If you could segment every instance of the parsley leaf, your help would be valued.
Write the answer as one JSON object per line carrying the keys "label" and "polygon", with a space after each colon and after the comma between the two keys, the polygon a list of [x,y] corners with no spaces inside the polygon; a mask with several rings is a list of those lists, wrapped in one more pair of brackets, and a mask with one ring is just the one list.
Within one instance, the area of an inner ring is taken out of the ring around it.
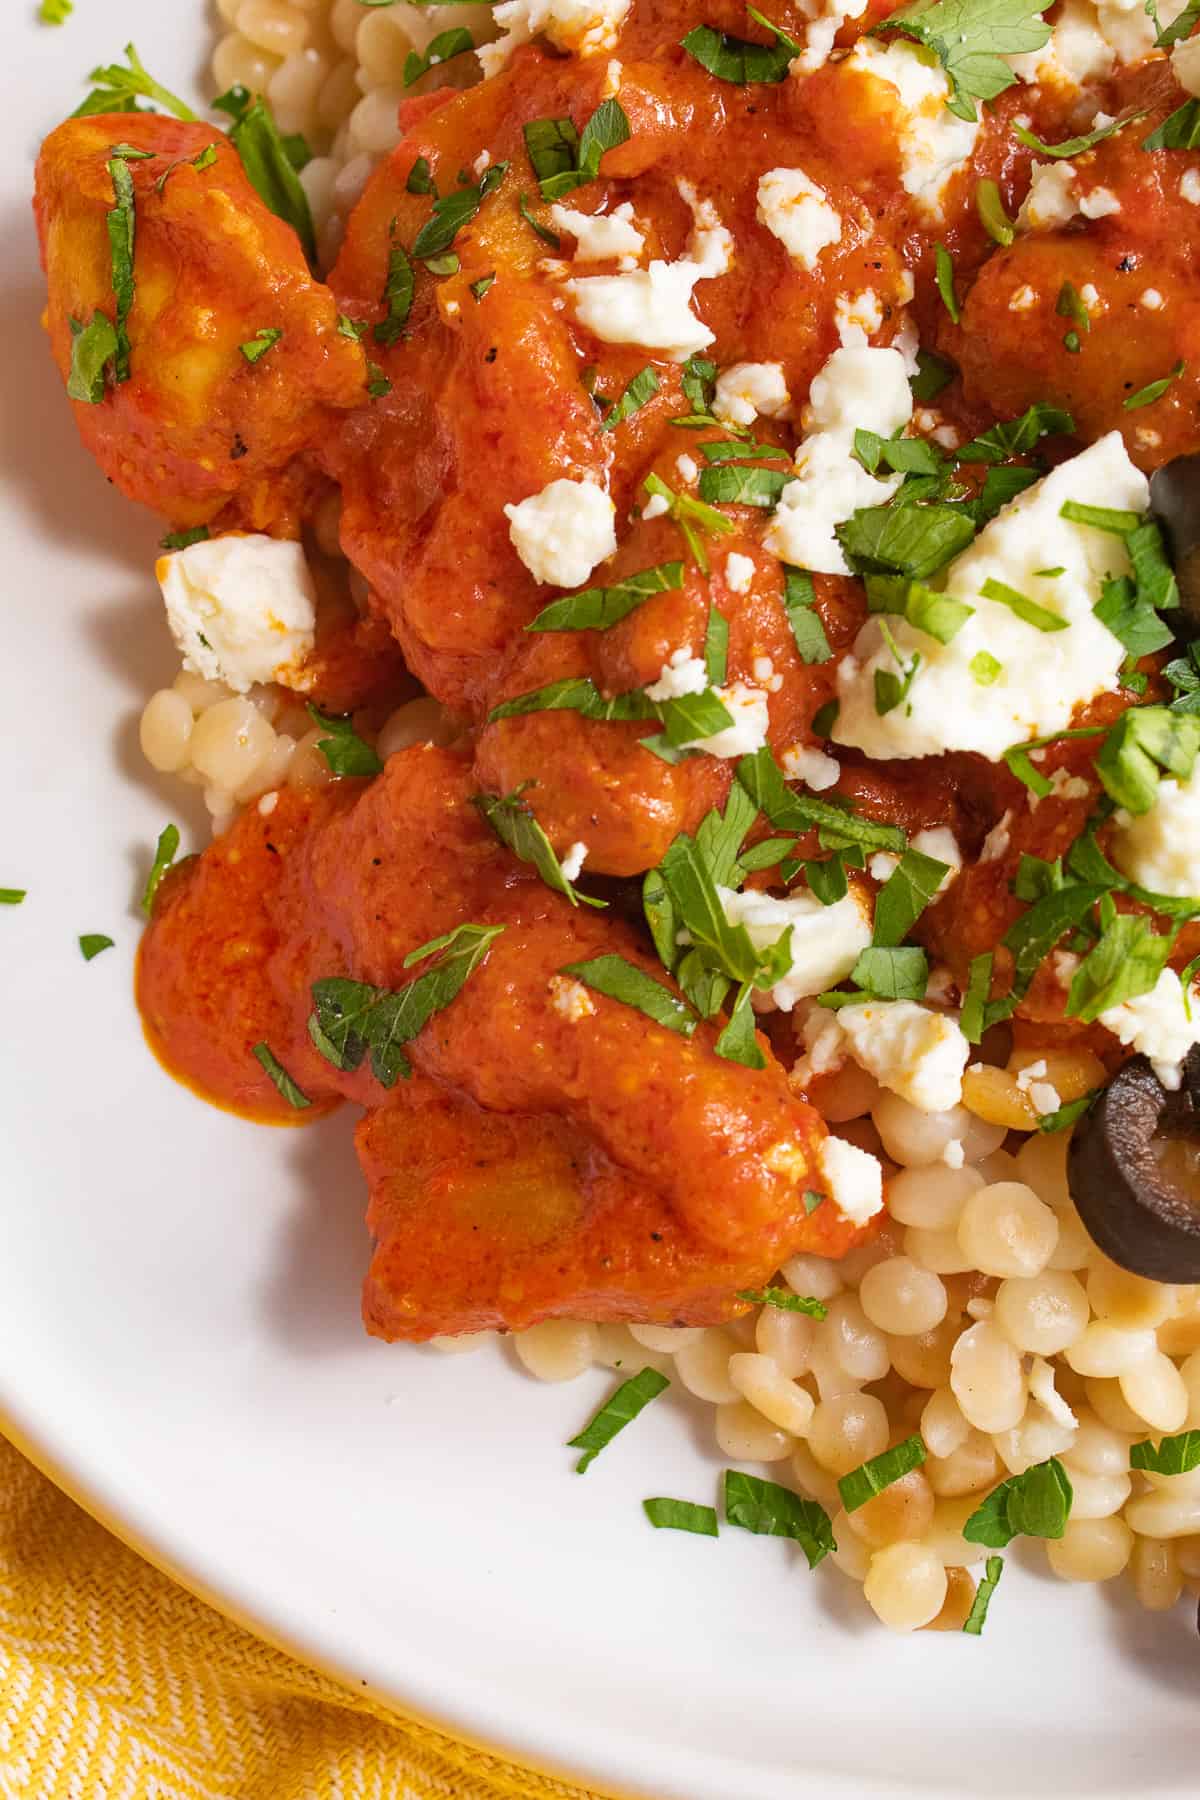
{"label": "parsley leaf", "polygon": [[92,933],[81,935],[78,940],[80,949],[85,961],[89,962],[108,948],[114,947],[114,940],[106,934]]}
{"label": "parsley leaf", "polygon": [[1177,712],[1161,705],[1131,708],[1123,714],[1106,737],[1096,760],[1096,772],[1113,801],[1135,814],[1146,813],[1156,800],[1161,769],[1183,781],[1190,776],[1200,745],[1200,716]]}
{"label": "parsley leaf", "polygon": [[411,311],[415,286],[412,265],[404,247],[394,239],[396,220],[392,219],[389,235],[392,239],[389,250],[387,271],[382,300],[386,308],[386,317],[373,326],[374,341],[382,347],[391,347],[402,335]]}
{"label": "parsley leaf", "polygon": [[536,782],[528,781],[506,796],[502,797],[481,793],[472,797],[472,802],[499,839],[520,859],[531,864],[548,887],[565,897],[573,907],[581,903],[596,908],[605,908],[607,902],[580,893],[563,873],[558,857],[538,820],[521,796]]}
{"label": "parsley leaf", "polygon": [[1065,410],[1036,401],[1018,418],[997,424],[954,453],[956,462],[997,464],[1028,453],[1043,436],[1074,433],[1075,425],[1072,416]]}
{"label": "parsley leaf", "polygon": [[799,1543],[812,1570],[836,1547],[830,1517],[818,1502],[803,1498],[791,1490],[763,1478],[727,1468],[724,1475],[724,1503],[727,1522],[755,1534],[787,1537]]}
{"label": "parsley leaf", "polygon": [[923,404],[931,403],[954,379],[955,370],[952,364],[934,352],[918,349],[916,353],[917,372],[908,379],[913,399]]}
{"label": "parsley leaf", "polygon": [[686,1037],[693,1035],[699,1021],[682,999],[639,967],[619,955],[609,954],[564,967],[559,973],[574,977],[594,991],[639,1011],[659,1025]]}
{"label": "parsley leaf", "polygon": [[[557,166],[562,160],[562,152],[569,140],[565,134],[560,132],[558,146],[554,152],[555,168],[544,176],[539,172],[539,187],[544,201],[558,200],[578,188],[599,178],[603,154],[627,141],[632,134],[628,118],[617,99],[611,98],[602,102],[586,123],[578,141],[574,165]],[[544,166],[548,166],[550,152],[547,146],[539,145],[538,155]],[[526,144],[536,172],[538,167],[526,132]],[[565,125],[570,121],[538,121],[534,124]]]}
{"label": "parsley leaf", "polygon": [[1200,147],[1200,99],[1190,98],[1142,141],[1142,148],[1147,151],[1162,150],[1190,150]]}
{"label": "parsley leaf", "polygon": [[358,736],[349,717],[325,716],[311,703],[306,709],[314,723],[329,733],[328,737],[318,740],[316,747],[323,755],[332,774],[336,776],[369,777],[379,774],[384,765],[374,748]]}
{"label": "parsley leaf", "polygon": [[104,65],[93,69],[87,78],[98,86],[75,111],[73,117],[91,116],[108,113],[146,110],[137,105],[137,97],[149,99],[157,106],[185,121],[198,122],[198,115],[184,102],[156,81],[144,67],[134,46],[131,42],[125,48],[127,64]]}
{"label": "parsley leaf", "polygon": [[306,1110],[312,1103],[276,1057],[265,1041],[261,1041],[252,1048],[252,1053],[281,1095],[294,1110]]}
{"label": "parsley leaf", "polygon": [[961,1530],[967,1541],[995,1548],[1005,1548],[1016,1535],[1027,1535],[1056,1540],[1063,1536],[1073,1500],[1073,1488],[1065,1470],[1058,1458],[1052,1457],[999,1484],[968,1519]]}
{"label": "parsley leaf", "polygon": [[571,118],[537,118],[524,124],[523,133],[527,155],[535,176],[539,182],[574,171],[577,165],[579,142],[578,133]]}
{"label": "parsley leaf", "polygon": [[1200,1430],[1191,1429],[1175,1436],[1162,1438],[1157,1446],[1150,1440],[1143,1440],[1130,1445],[1129,1468],[1169,1476],[1190,1473],[1200,1466]]}
{"label": "parsley leaf", "polygon": [[240,345],[240,351],[246,361],[252,365],[257,364],[284,335],[282,330],[277,328],[260,328],[254,338]]}
{"label": "parsley leaf", "polygon": [[991,240],[1005,248],[1012,244],[1016,228],[1005,211],[999,187],[994,179],[982,179],[977,184],[975,192],[976,207],[980,219]]}
{"label": "parsley leaf", "polygon": [[65,23],[74,9],[74,0],[41,0],[38,14],[39,20],[43,23],[56,26]]}
{"label": "parsley leaf", "polygon": [[1006,584],[993,578],[987,578],[980,591],[983,597],[1003,606],[1023,621],[1044,634],[1068,629],[1069,621],[1051,610],[1040,605]]}
{"label": "parsley leaf", "polygon": [[764,1305],[780,1310],[801,1313],[818,1320],[823,1320],[827,1315],[827,1306],[815,1297],[797,1295],[788,1289],[769,1287],[762,1290],[737,1291],[737,1298],[755,1305]]}
{"label": "parsley leaf", "polygon": [[66,390],[70,399],[87,404],[101,404],[105,395],[105,370],[117,355],[118,345],[117,333],[110,319],[104,312],[97,310],[86,328],[73,319],[69,322],[73,337],[71,365]]}
{"label": "parsley leaf", "polygon": [[657,1529],[673,1529],[715,1538],[719,1535],[717,1515],[713,1507],[668,1497],[651,1497],[642,1501],[643,1509],[651,1524]]}
{"label": "parsley leaf", "polygon": [[683,562],[668,562],[628,575],[609,587],[590,588],[550,603],[524,628],[528,631],[538,632],[565,630],[605,630],[627,616],[638,607],[658,593],[682,589],[684,582]]}
{"label": "parsley leaf", "polygon": [[815,589],[810,573],[784,563],[784,607],[798,653],[805,664],[816,665],[829,661],[833,653],[822,621],[815,609],[816,603]]}
{"label": "parsley leaf", "polygon": [[857,1510],[878,1494],[924,1463],[926,1459],[926,1449],[920,1435],[912,1435],[901,1443],[865,1462],[838,1480],[838,1487],[845,1511],[849,1514]]}
{"label": "parsley leaf", "polygon": [[970,1610],[962,1628],[964,1633],[977,1636],[982,1633],[990,1602],[1003,1571],[1003,1559],[998,1556],[991,1556],[986,1560],[984,1577],[980,1581]]}
{"label": "parsley leaf", "polygon": [[746,8],[750,16],[773,35],[775,42],[767,46],[720,32],[707,25],[697,26],[681,40],[682,47],[707,71],[719,79],[736,85],[780,83],[786,79],[791,61],[801,53],[803,47],[750,6]]}
{"label": "parsley leaf", "polygon": [[412,49],[406,57],[403,74],[403,84],[407,89],[432,69],[474,50],[475,44],[471,32],[462,27],[455,27],[437,34],[430,42],[423,54]]}
{"label": "parsley leaf", "polygon": [[922,583],[899,577],[867,574],[865,581],[869,611],[873,613],[888,613],[905,618],[909,624],[943,644],[950,643],[976,610],[963,602],[928,587]]}
{"label": "parsley leaf", "polygon": [[622,1383],[598,1410],[583,1430],[569,1441],[569,1447],[580,1449],[584,1452],[576,1466],[576,1473],[584,1473],[598,1454],[653,1400],[670,1386],[669,1379],[651,1367],[645,1367],[638,1374]]}
{"label": "parsley leaf", "polygon": [[374,1077],[385,1087],[392,1087],[398,1077],[408,1078],[412,1070],[401,1046],[415,1038],[432,1016],[450,1004],[485,957],[505,927],[465,924],[406,957],[405,966],[432,954],[437,958],[426,971],[400,990],[381,989],[346,978],[326,978],[312,984],[314,1010],[309,1020],[309,1033],[316,1047],[336,1068],[355,1071],[369,1050]]}
{"label": "parsley leaf", "polygon": [[1153,403],[1162,397],[1175,380],[1184,374],[1187,365],[1183,359],[1179,359],[1166,376],[1148,384],[1123,400],[1123,409],[1128,410],[1136,410]]}
{"label": "parsley leaf", "polygon": [[1013,126],[1014,134],[1021,143],[1041,156],[1057,159],[1071,158],[1084,153],[1119,132],[1127,126],[1147,116],[1151,108],[1144,108],[1112,120],[1109,124],[1083,135],[1070,138],[1054,145],[1045,144],[1028,128],[1018,123]]}
{"label": "parsley leaf", "polygon": [[651,365],[647,365],[633,376],[618,399],[600,421],[599,430],[607,432],[630,417],[648,403],[660,390],[660,380]]}
{"label": "parsley leaf", "polygon": [[27,896],[28,890],[8,887],[0,887],[0,905],[6,905],[13,906],[22,904]]}
{"label": "parsley leaf", "polygon": [[768,745],[737,763],[736,779],[760,811],[780,830],[803,833],[817,827],[827,850],[857,846],[865,851],[884,850],[901,854],[906,848],[906,837],[898,827],[857,817],[850,810],[808,794],[799,794],[789,789]]}
{"label": "parsley leaf", "polygon": [[1111,896],[1106,896],[1101,908],[1104,927],[1100,939],[1073,975],[1065,1013],[1086,1023],[1093,1023],[1102,1012],[1153,990],[1174,945],[1174,933],[1158,935],[1144,915],[1128,913],[1117,914]]}
{"label": "parsley leaf", "polygon": [[476,217],[484,200],[501,185],[509,167],[508,162],[499,162],[488,167],[477,184],[460,188],[434,199],[432,217],[421,227],[412,246],[412,257],[422,261],[440,256],[450,249],[460,231]]}
{"label": "parsley leaf", "polygon": [[877,34],[900,29],[928,48],[941,63],[952,91],[947,109],[964,119],[973,121],[977,115],[972,99],[991,100],[1014,84],[1016,78],[1002,58],[1042,48],[1049,40],[1052,32],[1041,16],[1050,0],[913,0],[881,21],[874,29]]}
{"label": "parsley leaf", "polygon": [[926,580],[971,544],[977,526],[965,510],[942,502],[926,506],[885,505],[857,510],[849,521],[836,527],[836,535],[855,572],[903,575],[916,580]]}
{"label": "parsley leaf", "polygon": [[727,462],[705,468],[699,475],[698,492],[701,501],[713,503],[746,505],[770,511],[775,509],[783,489],[796,479],[791,472]]}
{"label": "parsley leaf", "polygon": [[238,84],[212,102],[214,108],[226,112],[233,121],[227,135],[238,152],[250,182],[270,210],[295,229],[310,263],[316,259],[316,236],[308,198],[271,113],[264,100]]}
{"label": "parsley leaf", "polygon": [[933,900],[950,869],[948,865],[910,847],[903,854],[899,863],[876,898],[873,944],[892,947],[901,944],[920,915]]}
{"label": "parsley leaf", "polygon": [[180,835],[178,828],[170,822],[163,830],[158,839],[154,858],[141,899],[141,908],[148,918],[152,915],[155,898],[164,875],[173,863],[179,847]]}
{"label": "parsley leaf", "polygon": [[953,262],[947,250],[939,243],[936,247],[935,265],[936,273],[936,284],[946,310],[954,323],[960,323],[961,311],[955,287]]}
{"label": "parsley leaf", "polygon": [[679,528],[698,567],[707,576],[710,572],[708,557],[698,533],[703,532],[725,536],[737,529],[735,522],[709,505],[686,494],[677,494],[655,472],[645,476],[643,487],[649,495],[667,501],[669,515]]}

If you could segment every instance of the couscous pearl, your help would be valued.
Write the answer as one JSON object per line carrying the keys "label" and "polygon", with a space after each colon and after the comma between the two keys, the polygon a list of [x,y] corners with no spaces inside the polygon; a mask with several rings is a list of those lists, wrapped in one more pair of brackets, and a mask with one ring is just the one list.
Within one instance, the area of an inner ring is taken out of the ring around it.
{"label": "couscous pearl", "polygon": [[1112,1378],[1127,1372],[1156,1353],[1155,1336],[1151,1329],[1126,1330],[1102,1320],[1093,1320],[1065,1351],[1066,1360],[1073,1369],[1083,1376]]}
{"label": "couscous pearl", "polygon": [[884,1093],[873,1110],[872,1117],[885,1150],[894,1161],[909,1167],[923,1167],[941,1163],[948,1143],[963,1141],[970,1118],[961,1107],[942,1113],[925,1113],[893,1093]]}
{"label": "couscous pearl", "polygon": [[871,1551],[864,1539],[859,1535],[851,1519],[841,1508],[832,1518],[832,1527],[836,1548],[831,1554],[831,1561],[844,1573],[860,1583],[865,1581],[871,1561]]}
{"label": "couscous pearl", "polygon": [[868,1501],[853,1513],[854,1530],[875,1550],[896,1542],[922,1540],[932,1523],[935,1503],[933,1492],[921,1469],[914,1469]]}
{"label": "couscous pearl", "polygon": [[719,1328],[704,1332],[699,1339],[683,1347],[676,1355],[675,1366],[681,1382],[690,1393],[713,1404],[731,1404],[741,1397],[728,1374],[730,1356],[738,1350],[737,1341],[724,1330]]}
{"label": "couscous pearl", "polygon": [[1075,1439],[1065,1458],[1069,1466],[1094,1475],[1107,1475],[1123,1473],[1129,1468],[1129,1436],[1111,1429],[1090,1412],[1079,1412]]}
{"label": "couscous pearl", "polygon": [[188,763],[193,725],[193,713],[184,696],[173,689],[162,689],[153,694],[143,710],[139,728],[140,746],[148,762],[158,771],[168,773],[182,769]]}
{"label": "couscous pearl", "polygon": [[271,727],[252,703],[242,696],[221,701],[204,712],[194,723],[190,745],[190,761],[208,782],[232,792],[249,779],[271,751],[275,735]]}
{"label": "couscous pearl", "polygon": [[892,1335],[915,1335],[934,1329],[946,1315],[947,1299],[945,1286],[936,1274],[919,1266],[909,1257],[900,1255],[878,1264],[863,1277],[859,1291],[862,1312],[870,1323]]}
{"label": "couscous pearl", "polygon": [[924,1407],[920,1420],[920,1433],[929,1451],[935,1455],[945,1458],[959,1448],[966,1439],[971,1428],[963,1415],[951,1390],[947,1387],[935,1390]]}
{"label": "couscous pearl", "polygon": [[1138,1536],[1134,1543],[1131,1566],[1134,1588],[1141,1606],[1151,1611],[1167,1611],[1178,1601],[1182,1590],[1182,1579],[1176,1547],[1171,1541]]}
{"label": "couscous pearl", "polygon": [[1174,1433],[1183,1426],[1189,1410],[1189,1396],[1187,1387],[1175,1366],[1167,1356],[1155,1349],[1152,1354],[1118,1375],[1122,1395],[1129,1405],[1153,1430],[1164,1433]]}
{"label": "couscous pearl", "polygon": [[755,1341],[758,1351],[772,1359],[782,1375],[793,1379],[807,1372],[811,1365],[817,1323],[809,1316],[767,1306],[761,1310],[756,1322]]}
{"label": "couscous pearl", "polygon": [[943,1499],[977,1493],[993,1485],[1002,1472],[1000,1461],[990,1437],[972,1427],[962,1445],[947,1457],[928,1457],[924,1467],[927,1478],[935,1494]]}
{"label": "couscous pearl", "polygon": [[702,1334],[702,1328],[678,1328],[636,1324],[628,1327],[630,1334],[638,1344],[650,1350],[673,1355],[688,1345],[696,1342]]}
{"label": "couscous pearl", "polygon": [[795,1438],[772,1424],[747,1402],[740,1400],[716,1407],[715,1435],[718,1446],[725,1456],[736,1462],[775,1462],[785,1459],[795,1447]]}
{"label": "couscous pearl", "polygon": [[808,1255],[797,1255],[782,1265],[781,1274],[794,1293],[827,1302],[840,1291],[843,1285],[838,1263],[830,1259]]}
{"label": "couscous pearl", "polygon": [[916,1169],[901,1168],[887,1186],[887,1206],[891,1217],[902,1224],[926,1230],[954,1230],[967,1197],[981,1185],[980,1176],[970,1167],[954,1170],[943,1165]]}
{"label": "couscous pearl", "polygon": [[1070,1272],[1046,1270],[1034,1277],[1015,1277],[1002,1281],[995,1295],[995,1323],[1018,1350],[1048,1357],[1060,1353],[1081,1334],[1089,1320],[1088,1297],[1081,1285]]}
{"label": "couscous pearl", "polygon": [[594,1349],[594,1330],[590,1324],[564,1320],[548,1320],[525,1331],[513,1334],[511,1340],[519,1360],[531,1375],[543,1382],[561,1382],[574,1379],[592,1364]]}
{"label": "couscous pearl", "polygon": [[837,1477],[844,1475],[887,1448],[889,1428],[886,1410],[878,1398],[862,1393],[839,1395],[823,1401],[816,1407],[807,1434],[808,1445],[818,1464]]}
{"label": "couscous pearl", "polygon": [[818,1329],[817,1344],[818,1353],[823,1350],[855,1379],[864,1383],[881,1379],[891,1365],[884,1334],[869,1321],[857,1296],[843,1293],[829,1303],[827,1316]]}
{"label": "couscous pearl", "polygon": [[957,1225],[957,1239],[971,1266],[1000,1277],[1034,1276],[1044,1268],[1054,1250],[1058,1235],[1058,1224],[1052,1209],[1045,1205],[1029,1187],[1011,1181],[983,1187],[968,1197]]}
{"label": "couscous pearl", "polygon": [[1178,1497],[1160,1490],[1154,1490],[1130,1501],[1125,1510],[1125,1516],[1130,1526],[1141,1535],[1170,1539],[1200,1533],[1200,1495]]}
{"label": "couscous pearl", "polygon": [[1091,1475],[1077,1469],[1071,1474],[1073,1497],[1070,1517],[1074,1520],[1088,1520],[1104,1518],[1119,1512],[1129,1498],[1131,1490],[1131,1480],[1128,1474]]}
{"label": "couscous pearl", "polygon": [[1046,1546],[1047,1559],[1053,1572],[1064,1580],[1091,1582],[1108,1580],[1121,1573],[1128,1562],[1133,1548],[1133,1533],[1124,1521],[1115,1516],[1101,1519],[1069,1520],[1061,1540],[1049,1540]]}
{"label": "couscous pearl", "polygon": [[1087,1279],[1087,1296],[1092,1309],[1097,1315],[1123,1327],[1138,1329],[1156,1327],[1173,1314],[1176,1290],[1168,1285],[1151,1282],[1117,1267],[1097,1251],[1093,1256]]}
{"label": "couscous pearl", "polygon": [[971,1425],[982,1431],[992,1433],[1008,1429],[1019,1421],[1025,1408],[1026,1384],[1019,1355],[998,1329],[988,1320],[971,1327],[958,1338],[951,1355],[950,1386],[963,1413]]}
{"label": "couscous pearl", "polygon": [[932,1551],[920,1544],[901,1542],[876,1552],[872,1557],[864,1585],[865,1596],[879,1620],[891,1629],[905,1633],[921,1628],[937,1616],[946,1598],[947,1582],[945,1567]]}
{"label": "couscous pearl", "polygon": [[806,1435],[815,1411],[815,1402],[807,1390],[785,1376],[769,1356],[748,1352],[733,1354],[728,1365],[729,1379],[746,1400],[769,1422],[794,1438]]}

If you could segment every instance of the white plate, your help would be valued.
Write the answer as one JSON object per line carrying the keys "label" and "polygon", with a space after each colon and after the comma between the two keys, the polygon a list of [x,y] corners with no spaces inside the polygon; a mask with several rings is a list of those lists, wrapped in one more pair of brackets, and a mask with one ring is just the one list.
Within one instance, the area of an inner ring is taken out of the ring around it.
{"label": "white plate", "polygon": [[[61,31],[33,24],[34,0],[10,0],[0,29],[7,150],[0,164],[3,545],[4,793],[0,885],[28,886],[27,904],[0,915],[3,1236],[0,1254],[0,1410],[18,1441],[133,1543],[245,1622],[386,1700],[584,1781],[673,1800],[792,1800],[811,1795],[1195,1796],[1200,1753],[1200,1648],[1190,1601],[1165,1618],[1137,1613],[1122,1596],[1024,1575],[1013,1554],[982,1640],[927,1634],[899,1641],[872,1624],[855,1590],[832,1568],[812,1575],[787,1545],[729,1530],[719,1542],[649,1530],[638,1504],[649,1493],[712,1499],[717,1465],[705,1414],[661,1401],[580,1479],[563,1444],[609,1383],[602,1375],[556,1390],[532,1383],[499,1354],[450,1358],[372,1343],[359,1333],[357,1288],[368,1252],[348,1115],[303,1133],[259,1130],[204,1107],[160,1073],[145,1051],[131,1001],[137,889],[155,833],[173,815],[204,840],[173,789],[147,781],[135,745],[139,702],[173,667],[150,573],[156,523],[118,498],[82,453],[37,323],[42,300],[27,199],[37,138],[79,99],[78,76],[134,37],[148,65],[172,86],[197,87],[208,37],[198,0],[85,2]],[[118,948],[85,966],[74,941],[82,931],[108,931]]]}

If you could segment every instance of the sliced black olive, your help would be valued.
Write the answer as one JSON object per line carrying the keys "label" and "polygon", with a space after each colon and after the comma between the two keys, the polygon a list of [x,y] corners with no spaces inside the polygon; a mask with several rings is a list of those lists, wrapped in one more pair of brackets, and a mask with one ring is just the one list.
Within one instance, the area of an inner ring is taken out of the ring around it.
{"label": "sliced black olive", "polygon": [[1162,527],[1179,585],[1183,618],[1181,635],[1190,637],[1200,633],[1200,454],[1177,457],[1156,470],[1150,480],[1151,509]]}
{"label": "sliced black olive", "polygon": [[[1156,1077],[1147,1058],[1138,1055],[1122,1067],[1088,1115],[1078,1124],[1069,1150],[1068,1175],[1072,1196],[1088,1234],[1114,1263],[1148,1279],[1170,1283],[1200,1283],[1200,1048],[1197,1044],[1187,1056],[1180,1090],[1169,1093]],[[1196,1145],[1195,1171],[1190,1166],[1189,1145]]]}

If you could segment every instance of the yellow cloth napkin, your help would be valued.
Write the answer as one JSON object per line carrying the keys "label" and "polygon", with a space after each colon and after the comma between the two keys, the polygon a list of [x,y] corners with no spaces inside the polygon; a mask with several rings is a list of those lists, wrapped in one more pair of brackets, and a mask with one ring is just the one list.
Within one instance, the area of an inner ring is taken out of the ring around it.
{"label": "yellow cloth napkin", "polygon": [[58,1490],[9,1444],[0,1438],[0,1800],[598,1800],[583,1790],[520,1768],[419,1724],[393,1715],[256,1639],[152,1568]]}

